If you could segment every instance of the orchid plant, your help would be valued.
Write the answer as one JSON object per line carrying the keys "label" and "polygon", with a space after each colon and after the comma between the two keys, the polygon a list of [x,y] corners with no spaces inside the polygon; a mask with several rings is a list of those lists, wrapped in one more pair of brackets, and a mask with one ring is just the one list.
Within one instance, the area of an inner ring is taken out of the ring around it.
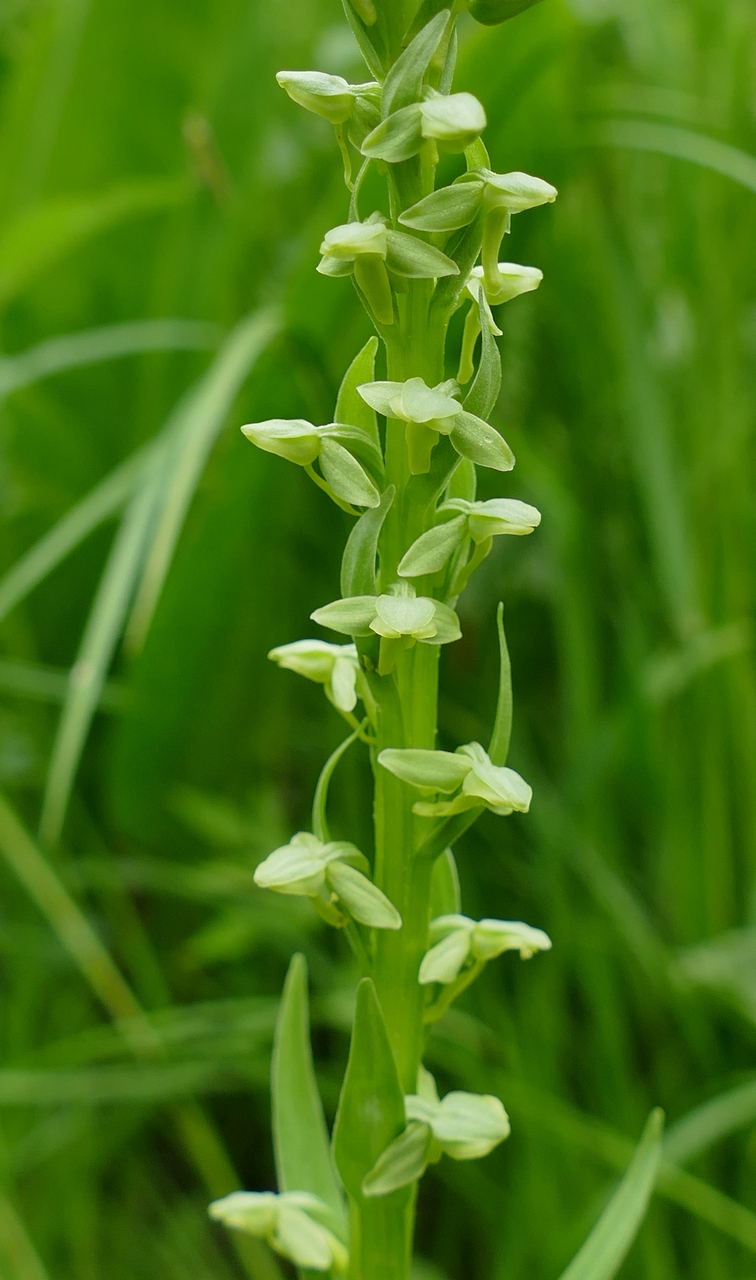
{"label": "orchid plant", "polygon": [[[314,796],[311,831],[297,833],[259,865],[254,878],[262,890],[307,897],[326,923],[344,933],[360,967],[350,1051],[332,1136],[328,1132],[311,1064],[305,959],[295,955],[284,987],[273,1054],[272,1101],[278,1191],[239,1191],[211,1205],[211,1215],[228,1226],[262,1238],[300,1269],[367,1280],[405,1280],[410,1271],[417,1183],[430,1163],[483,1158],[509,1135],[509,1119],[501,1099],[455,1091],[440,1097],[423,1059],[429,1028],[490,961],[512,950],[525,959],[552,947],[545,932],[521,921],[468,919],[461,911],[453,845],[486,809],[499,816],[528,812],[532,789],[507,763],[512,713],[510,667],[499,605],[500,683],[493,733],[487,748],[474,741],[449,752],[436,748],[440,649],[461,639],[457,600],[499,536],[529,536],[541,521],[538,510],[515,498],[476,499],[477,467],[508,474],[516,463],[510,447],[490,421],[502,378],[494,309],[541,284],[539,269],[498,260],[513,216],[556,200],[557,190],[538,176],[494,172],[481,136],[487,122],[484,108],[472,94],[452,92],[460,10],[487,24],[504,22],[535,0],[422,0],[342,0],[371,79],[359,84],[315,71],[281,71],[277,81],[293,101],[333,124],[350,194],[348,220],[324,234],[318,271],[325,276],[350,276],[376,331],[346,371],[330,424],[274,419],[242,427],[251,443],[303,467],[314,482],[355,520],[341,560],[341,598],[318,607],[311,618],[330,635],[281,645],[269,655],[279,665],[318,683],[352,731],[325,765]],[[346,749],[368,749],[374,773],[374,847],[372,861],[353,843],[331,839],[326,813],[329,782]],[[447,338],[451,318],[466,309],[457,376],[449,376]],[[373,169],[386,180],[385,205],[365,208],[365,178]],[[435,187],[441,152],[458,156],[460,173],[448,186]],[[385,378],[375,372],[380,338],[385,354]]]}

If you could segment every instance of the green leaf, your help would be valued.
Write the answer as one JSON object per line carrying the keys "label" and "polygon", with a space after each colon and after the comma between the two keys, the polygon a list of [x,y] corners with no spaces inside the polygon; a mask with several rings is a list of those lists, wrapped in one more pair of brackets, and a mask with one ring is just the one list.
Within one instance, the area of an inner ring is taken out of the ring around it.
{"label": "green leaf", "polygon": [[378,755],[378,762],[392,774],[408,784],[428,794],[440,791],[445,794],[451,794],[461,785],[471,768],[471,761],[466,757],[451,752],[414,748],[387,748]]}
{"label": "green leaf", "polygon": [[52,198],[22,214],[14,221],[4,226],[0,235],[0,306],[7,303],[53,263],[100,232],[130,218],[173,206],[186,200],[192,192],[191,184],[184,178],[165,179],[135,179],[91,196],[64,196]]}
{"label": "green leaf", "polygon": [[366,136],[361,147],[361,153],[368,158],[381,160],[390,164],[400,163],[418,154],[423,144],[423,139],[421,127],[422,117],[419,105],[413,104],[386,118]]}
{"label": "green leaf", "polygon": [[382,115],[384,119],[411,104],[419,102],[426,72],[444,33],[450,16],[450,9],[446,8],[434,16],[411,41],[386,75],[382,96]]}
{"label": "green leaf", "polygon": [[480,465],[501,471],[511,471],[515,464],[514,455],[506,442],[494,428],[476,416],[464,411],[456,418],[451,438],[453,446],[462,456]]}
{"label": "green leaf", "polygon": [[340,900],[354,919],[367,926],[380,929],[398,930],[402,927],[401,915],[383,892],[364,875],[346,863],[335,861],[328,865],[326,877]]}
{"label": "green leaf", "polygon": [[377,81],[383,80],[384,74],[385,49],[382,43],[379,30],[372,24],[368,27],[355,6],[348,0],[342,0],[344,12],[366,64]]}
{"label": "green leaf", "polygon": [[510,743],[513,712],[513,699],[510,657],[503,622],[503,602],[497,606],[497,626],[500,661],[498,698],[495,719],[488,751],[489,757],[494,765],[502,766],[506,764]]}
{"label": "green leaf", "polygon": [[143,645],[162,591],[185,519],[211,449],[225,422],[233,401],[258,358],[280,330],[281,321],[276,309],[264,309],[244,316],[228,336],[211,366],[187,399],[181,401],[171,421],[171,429],[175,432],[174,455],[168,467],[160,501],[160,511],[152,537],[138,593],[128,625],[127,644],[132,651],[139,651]]}
{"label": "green leaf", "polygon": [[16,355],[0,359],[0,397],[4,397],[20,389],[60,372],[134,354],[156,351],[189,350],[207,350],[217,345],[220,331],[213,325],[205,322],[181,319],[156,319],[109,325],[81,332],[66,334],[46,340]]}
{"label": "green leaf", "polygon": [[573,1260],[562,1274],[560,1280],[611,1280],[615,1275],[627,1253],[643,1218],[655,1183],[661,1152],[661,1136],[664,1118],[663,1112],[657,1108],[650,1115],[638,1146],[626,1174],[593,1230]]}
{"label": "green leaf", "polygon": [[414,1182],[422,1176],[428,1164],[432,1142],[432,1131],[426,1123],[412,1121],[403,1133],[391,1143],[378,1159],[370,1172],[363,1181],[362,1190],[366,1197],[382,1196]]}
{"label": "green leaf", "polygon": [[153,523],[167,452],[165,448],[153,456],[152,467],[127,508],[98,586],[71,674],[68,693],[61,714],[48,768],[40,822],[40,834],[44,844],[52,848],[59,839],[82,752],[123,627],[142,565],[149,532]]}
{"label": "green leaf", "polygon": [[378,506],[365,512],[357,521],[349,536],[342,556],[340,587],[344,596],[373,596],[377,593],[376,576],[376,561],[379,537],[386,517],[394,499],[396,490],[393,485],[385,489]]}
{"label": "green leaf", "polygon": [[466,410],[482,419],[488,419],[497,401],[501,386],[502,372],[500,352],[491,328],[490,312],[482,286],[479,291],[478,303],[481,329],[481,355],[476,374],[464,403]]}
{"label": "green leaf", "polygon": [[471,0],[468,6],[471,14],[479,23],[486,25],[498,25],[518,15],[540,1],[538,0]]}
{"label": "green leaf", "polygon": [[465,537],[467,526],[467,516],[461,515],[445,523],[428,530],[416,540],[402,558],[397,570],[398,574],[403,577],[415,577],[437,572],[442,569],[455,549]]}
{"label": "green leaf", "polygon": [[376,486],[361,465],[344,446],[334,439],[326,438],[322,442],[319,460],[322,474],[337,496],[349,503],[375,509],[380,503],[380,494]]}
{"label": "green leaf", "polygon": [[388,250],[386,260],[386,267],[394,273],[407,278],[422,279],[439,279],[445,277],[459,275],[459,267],[452,259],[433,246],[405,233],[389,229],[387,233]]}
{"label": "green leaf", "polygon": [[448,232],[467,227],[475,218],[479,210],[483,195],[484,185],[481,180],[456,183],[433,192],[400,215],[399,220],[402,225],[425,232]]}
{"label": "green leaf", "polygon": [[384,1150],[405,1128],[404,1099],[382,1012],[374,985],[370,978],[364,978],[357,988],[357,1001],[349,1056],[334,1128],[333,1145],[336,1164],[346,1189],[353,1198],[361,1198],[363,1180]]}
{"label": "green leaf", "polygon": [[378,347],[378,339],[373,335],[351,363],[344,377],[338,394],[335,411],[335,422],[349,424],[363,430],[380,452],[380,439],[375,412],[371,409],[357,392],[357,388],[360,384],[373,381],[375,376],[375,358]]}
{"label": "green leaf", "polygon": [[279,1191],[307,1191],[317,1196],[342,1217],[345,1210],[333,1166],[324,1114],[314,1072],[310,1041],[306,959],[301,953],[292,957],[283,990],[275,1030],[271,1071],[272,1121],[275,1159]]}

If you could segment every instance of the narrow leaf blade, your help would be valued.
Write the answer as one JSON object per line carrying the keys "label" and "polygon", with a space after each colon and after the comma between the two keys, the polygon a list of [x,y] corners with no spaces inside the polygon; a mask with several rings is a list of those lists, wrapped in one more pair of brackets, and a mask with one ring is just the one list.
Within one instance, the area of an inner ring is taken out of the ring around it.
{"label": "narrow leaf blade", "polygon": [[500,352],[491,328],[490,314],[483,289],[481,289],[479,301],[481,332],[481,353],[479,365],[469,392],[465,400],[465,410],[477,416],[487,420],[496,404],[501,387],[502,371]]}
{"label": "narrow leaf blade", "polygon": [[343,1202],[333,1166],[324,1114],[314,1072],[310,1041],[307,966],[304,955],[297,953],[292,958],[284,986],[275,1030],[271,1074],[273,1140],[279,1191],[306,1191],[316,1195],[339,1214],[343,1215]]}
{"label": "narrow leaf blade", "polygon": [[335,412],[335,422],[349,424],[364,431],[375,446],[380,450],[380,440],[375,412],[358,393],[357,387],[362,384],[374,382],[375,376],[375,358],[378,347],[378,339],[373,335],[351,363],[344,377],[338,395]]}
{"label": "narrow leaf blade", "polygon": [[376,594],[376,561],[379,537],[386,517],[394,499],[396,490],[393,484],[385,490],[377,507],[368,510],[358,519],[351,532],[345,547],[342,560],[340,586],[344,598]]}
{"label": "narrow leaf blade", "polygon": [[363,1181],[363,1194],[368,1197],[382,1196],[414,1182],[421,1177],[427,1166],[432,1137],[430,1127],[422,1122],[412,1121],[406,1129],[381,1155],[373,1168]]}
{"label": "narrow leaf blade", "polygon": [[497,609],[497,625],[500,660],[499,685],[496,714],[488,752],[489,757],[495,765],[502,766],[506,764],[510,744],[513,712],[513,699],[510,657],[503,622],[503,603],[500,602]]}
{"label": "narrow leaf blade", "polygon": [[651,1113],[638,1146],[626,1174],[593,1230],[575,1257],[561,1276],[561,1280],[612,1280],[630,1248],[644,1215],[654,1186],[661,1153],[661,1137],[664,1117],[662,1110],[656,1109]]}
{"label": "narrow leaf blade", "polygon": [[391,114],[412,103],[419,101],[423,79],[443,34],[451,12],[447,8],[438,13],[413,39],[391,68],[386,76],[382,94],[382,115],[384,119]]}
{"label": "narrow leaf blade", "polygon": [[372,979],[364,978],[359,985],[350,1052],[334,1129],[333,1142],[335,1160],[344,1185],[351,1196],[360,1199],[363,1180],[382,1153],[405,1127],[404,1099],[382,1012]]}

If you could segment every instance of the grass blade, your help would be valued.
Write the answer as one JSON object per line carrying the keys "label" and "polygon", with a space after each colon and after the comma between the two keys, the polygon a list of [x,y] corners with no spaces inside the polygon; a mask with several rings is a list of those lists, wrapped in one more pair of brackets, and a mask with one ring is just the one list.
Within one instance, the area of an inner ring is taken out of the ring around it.
{"label": "grass blade", "polygon": [[600,122],[588,140],[599,145],[653,152],[688,161],[729,178],[756,193],[756,158],[738,148],[680,126],[638,119],[611,118]]}
{"label": "grass blade", "polygon": [[0,359],[0,398],[59,372],[133,354],[158,351],[210,349],[217,344],[218,332],[216,326],[205,322],[181,319],[154,319],[106,326],[52,338],[16,355]]}
{"label": "grass blade", "polygon": [[212,1062],[203,1062],[110,1066],[69,1071],[61,1070],[0,1070],[0,1108],[31,1107],[93,1106],[117,1104],[132,1104],[155,1105],[205,1092],[239,1090],[244,1087],[239,1074]]}
{"label": "grass blade", "polygon": [[161,496],[161,510],[127,631],[127,647],[138,652],[143,644],[162,589],[187,512],[209,453],[223,425],[233,400],[257,359],[282,327],[278,312],[267,310],[254,313],[241,321],[229,336],[209,370],[185,404],[176,423],[176,437],[171,461],[168,467],[169,482]]}
{"label": "grass blade", "polygon": [[[0,690],[9,694],[45,702],[64,702],[69,690],[69,671],[26,662],[10,660],[0,660]],[[105,684],[99,702],[99,710],[121,711],[126,701],[124,688],[115,684]]]}
{"label": "grass blade", "polygon": [[158,1038],[145,1022],[139,1004],[96,933],[26,830],[5,798],[0,794],[0,852],[9,866],[47,920],[92,989],[115,1022],[125,1020],[125,1033],[136,1052],[143,1052],[146,1046],[154,1048]]}
{"label": "grass blade", "polygon": [[5,1195],[0,1195],[0,1248],[5,1255],[5,1264],[2,1268],[3,1277],[7,1276],[8,1280],[49,1280],[48,1274],[28,1234],[24,1223],[11,1201]]}
{"label": "grass blade", "polygon": [[98,704],[112,657],[120,636],[144,557],[144,551],[150,527],[153,521],[165,453],[164,449],[154,453],[151,467],[129,505],[114,543],[91,609],[76,661],[71,672],[69,693],[64,706],[49,765],[40,823],[41,840],[52,847],[60,836],[75,776],[94,713]]}
{"label": "grass blade", "polygon": [[561,1280],[611,1280],[624,1259],[642,1221],[655,1182],[661,1151],[661,1136],[664,1114],[658,1109],[651,1113],[638,1147],[625,1176],[590,1235],[563,1274]]}
{"label": "grass blade", "polygon": [[690,1112],[671,1127],[666,1136],[663,1149],[665,1160],[677,1164],[685,1164],[699,1155],[713,1145],[740,1129],[753,1124],[756,1119],[756,1079],[746,1084],[715,1097]]}
{"label": "grass blade", "polygon": [[19,216],[3,228],[0,234],[0,306],[5,305],[53,263],[100,232],[134,217],[174,206],[186,200],[193,190],[188,180],[182,177],[166,179],[134,179],[92,196],[72,196],[51,198]]}
{"label": "grass blade", "polygon": [[[135,1056],[153,1058],[161,1048],[160,1039],[110,955],[78,906],[27,832],[4,797],[0,793],[0,853],[36,904],[96,995],[118,1027]],[[172,1117],[181,1141],[211,1196],[217,1198],[238,1187],[238,1176],[210,1121],[197,1104],[188,1100],[172,1108]],[[256,1241],[239,1240],[235,1247],[251,1280],[281,1280],[280,1270],[268,1257],[267,1250]]]}
{"label": "grass blade", "polygon": [[134,454],[111,473],[75,506],[14,565],[0,582],[0,621],[28,595],[57,565],[97,527],[112,517],[126,502],[152,459],[157,442],[153,442]]}

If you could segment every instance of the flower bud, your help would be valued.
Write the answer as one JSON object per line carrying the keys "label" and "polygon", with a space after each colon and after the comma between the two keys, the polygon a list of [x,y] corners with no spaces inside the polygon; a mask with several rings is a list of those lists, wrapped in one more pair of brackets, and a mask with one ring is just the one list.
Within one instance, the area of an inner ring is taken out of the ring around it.
{"label": "flower bud", "polygon": [[422,103],[420,108],[422,118],[421,129],[424,139],[435,139],[446,151],[461,152],[481,134],[487,123],[484,109],[478,100],[471,94],[463,92],[446,96],[436,96]]}
{"label": "flower bud", "polygon": [[314,425],[302,419],[288,420],[274,419],[245,425],[241,429],[246,438],[263,450],[275,454],[299,465],[306,466],[312,464],[319,455],[321,447],[320,435]]}
{"label": "flower bud", "polygon": [[335,257],[350,261],[362,255],[375,255],[385,260],[388,247],[385,223],[376,220],[372,222],[352,222],[335,227],[326,233],[320,248],[320,253],[327,257]]}
{"label": "flower bud", "polygon": [[315,71],[279,71],[276,77],[278,83],[294,102],[335,125],[342,124],[352,116],[355,98],[355,89],[342,77]]}
{"label": "flower bud", "polygon": [[209,1216],[229,1227],[266,1240],[275,1251],[298,1267],[330,1272],[334,1270],[344,1274],[348,1268],[348,1253],[343,1244],[324,1223],[334,1216],[329,1206],[317,1196],[301,1191],[280,1193],[236,1191],[209,1205]]}
{"label": "flower bud", "polygon": [[483,168],[480,173],[485,182],[484,207],[491,209],[505,207],[512,215],[556,200],[558,193],[554,186],[541,179],[519,171],[510,172],[502,175]]}
{"label": "flower bud", "polygon": [[282,668],[291,670],[317,683],[324,685],[327,697],[342,712],[349,713],[354,710],[357,700],[356,682],[359,671],[359,661],[356,648],[353,644],[337,645],[313,639],[298,641],[272,649],[267,656]]}

